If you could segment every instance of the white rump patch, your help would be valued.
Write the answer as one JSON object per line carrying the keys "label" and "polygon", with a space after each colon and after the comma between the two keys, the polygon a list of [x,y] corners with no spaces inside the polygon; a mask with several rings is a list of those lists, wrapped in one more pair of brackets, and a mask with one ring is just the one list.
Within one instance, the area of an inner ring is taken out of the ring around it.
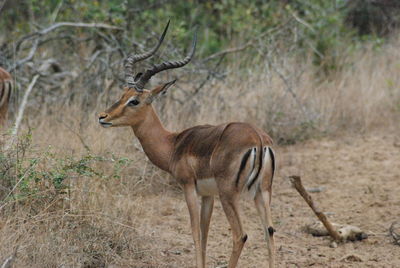
{"label": "white rump patch", "polygon": [[253,148],[251,151],[250,157],[250,172],[248,176],[246,181],[245,188],[247,188],[250,183],[254,178],[256,174],[257,170],[256,166],[257,148]]}
{"label": "white rump patch", "polygon": [[256,198],[255,197],[255,195],[260,186],[261,180],[263,179],[265,170],[271,166],[271,161],[272,161],[270,156],[268,146],[264,146],[262,152],[262,160],[260,174],[259,172],[258,176],[250,189],[248,191],[248,186],[253,179],[258,168],[258,165],[255,166],[249,177],[246,185],[243,191],[248,194],[244,194],[252,199]]}
{"label": "white rump patch", "polygon": [[197,182],[196,189],[198,194],[202,196],[210,196],[217,195],[218,193],[218,189],[217,184],[214,178],[208,178],[206,179],[201,179],[197,180]]}

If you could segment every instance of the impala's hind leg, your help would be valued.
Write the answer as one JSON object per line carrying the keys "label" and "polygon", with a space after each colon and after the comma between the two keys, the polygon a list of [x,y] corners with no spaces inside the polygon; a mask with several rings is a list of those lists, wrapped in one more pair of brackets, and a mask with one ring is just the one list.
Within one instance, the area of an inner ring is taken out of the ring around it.
{"label": "impala's hind leg", "polygon": [[231,227],[233,238],[233,245],[232,252],[229,263],[228,268],[236,268],[237,264],[239,258],[244,245],[247,239],[247,235],[244,234],[240,218],[239,211],[238,199],[239,195],[232,195],[234,196],[226,195],[220,195],[221,202],[225,213]]}
{"label": "impala's hind leg", "polygon": [[206,264],[206,254],[207,240],[210,222],[211,217],[213,209],[214,201],[214,196],[203,196],[202,198],[201,213],[200,219],[201,235],[201,243],[202,253],[203,265],[205,268]]}
{"label": "impala's hind leg", "polygon": [[256,193],[255,199],[254,199],[257,210],[262,222],[263,227],[265,234],[265,239],[267,242],[269,257],[269,266],[270,268],[274,267],[275,259],[274,233],[275,229],[274,231],[272,220],[270,205],[270,192],[266,191],[262,192],[259,188]]}

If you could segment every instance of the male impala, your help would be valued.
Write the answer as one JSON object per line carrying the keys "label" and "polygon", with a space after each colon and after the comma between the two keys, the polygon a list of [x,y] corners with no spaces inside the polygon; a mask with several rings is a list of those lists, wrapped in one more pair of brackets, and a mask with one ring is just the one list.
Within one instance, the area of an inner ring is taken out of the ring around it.
{"label": "male impala", "polygon": [[7,118],[9,101],[10,101],[12,88],[12,79],[10,74],[6,71],[0,67],[0,127],[6,122]]}
{"label": "male impala", "polygon": [[[154,66],[143,73],[139,72],[134,76],[133,68],[134,64],[153,55],[161,44],[168,28],[168,23],[157,45],[149,52],[139,55],[129,55],[125,61],[125,69],[126,85],[121,98],[107,110],[99,115],[99,123],[104,127],[130,126],[141,144],[145,153],[153,164],[166,171],[176,178],[183,188],[190,215],[192,233],[195,245],[197,268],[203,268],[206,264],[206,246],[210,220],[213,208],[215,194],[219,196],[225,213],[231,227],[233,236],[233,248],[228,267],[236,267],[240,255],[247,238],[242,226],[239,213],[239,201],[241,194],[248,194],[253,198],[262,222],[268,244],[269,258],[269,266],[274,267],[274,245],[272,221],[270,209],[271,189],[275,166],[274,154],[271,148],[272,140],[265,132],[247,123],[232,122],[216,126],[206,125],[195,126],[180,132],[170,132],[164,128],[152,105],[155,98],[164,94],[175,81],[170,81],[151,90],[143,89],[152,76],[164,70],[182,67],[188,63],[194,55],[196,44],[196,33],[189,55],[180,61],[168,61]],[[198,203],[197,196],[201,196],[201,209]]]}

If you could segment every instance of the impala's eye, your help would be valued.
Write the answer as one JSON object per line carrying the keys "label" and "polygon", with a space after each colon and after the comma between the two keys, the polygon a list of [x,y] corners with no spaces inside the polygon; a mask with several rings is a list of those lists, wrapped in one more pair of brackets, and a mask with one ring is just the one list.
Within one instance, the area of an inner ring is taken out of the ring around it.
{"label": "impala's eye", "polygon": [[128,106],[135,106],[139,104],[140,102],[138,100],[134,99],[128,102]]}

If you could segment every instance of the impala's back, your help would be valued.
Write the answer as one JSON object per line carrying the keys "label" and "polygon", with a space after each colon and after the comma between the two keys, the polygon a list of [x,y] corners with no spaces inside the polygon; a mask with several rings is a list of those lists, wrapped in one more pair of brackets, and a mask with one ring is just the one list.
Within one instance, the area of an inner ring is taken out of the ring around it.
{"label": "impala's back", "polygon": [[0,68],[0,126],[4,124],[7,119],[8,107],[10,101],[12,90],[12,78],[10,74],[6,71],[4,69]]}
{"label": "impala's back", "polygon": [[196,188],[198,193],[203,196],[218,195],[217,189],[221,187],[230,192],[249,192],[248,196],[254,198],[256,190],[259,188],[264,191],[270,191],[275,167],[274,155],[270,146],[272,146],[272,139],[261,130],[247,123],[233,122],[216,126],[208,125],[196,126],[185,130],[177,134],[174,143],[175,148],[171,162],[170,171],[178,180],[183,179],[189,180],[192,177],[196,182]]}

